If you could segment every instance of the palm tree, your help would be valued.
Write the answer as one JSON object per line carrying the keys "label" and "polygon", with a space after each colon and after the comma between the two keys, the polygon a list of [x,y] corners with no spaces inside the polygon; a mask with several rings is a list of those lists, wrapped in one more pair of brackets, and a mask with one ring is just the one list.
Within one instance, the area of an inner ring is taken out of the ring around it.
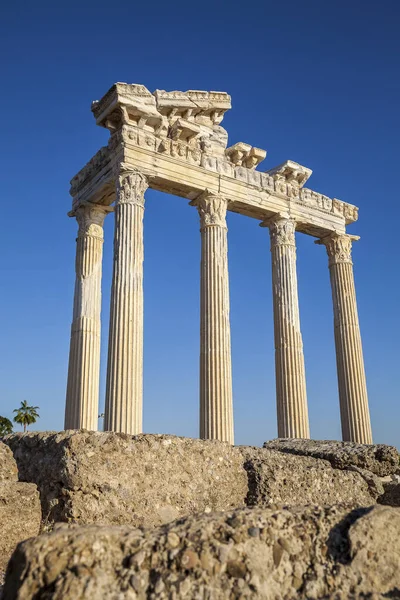
{"label": "palm tree", "polygon": [[29,406],[26,400],[21,402],[21,407],[12,412],[17,413],[13,420],[17,423],[23,425],[24,431],[25,433],[28,425],[35,423],[39,416],[38,411],[37,413],[38,406]]}

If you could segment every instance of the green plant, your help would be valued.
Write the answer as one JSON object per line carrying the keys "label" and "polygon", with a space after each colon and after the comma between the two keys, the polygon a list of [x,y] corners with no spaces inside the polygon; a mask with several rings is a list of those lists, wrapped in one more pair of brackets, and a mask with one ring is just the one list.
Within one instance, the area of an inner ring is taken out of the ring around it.
{"label": "green plant", "polygon": [[39,416],[38,411],[37,413],[38,406],[29,406],[26,400],[21,402],[21,407],[13,411],[16,415],[14,418],[14,422],[22,425],[24,429],[25,433],[28,425],[35,423]]}
{"label": "green plant", "polygon": [[8,418],[1,416],[0,417],[0,436],[3,436],[12,433],[13,428],[12,423]]}

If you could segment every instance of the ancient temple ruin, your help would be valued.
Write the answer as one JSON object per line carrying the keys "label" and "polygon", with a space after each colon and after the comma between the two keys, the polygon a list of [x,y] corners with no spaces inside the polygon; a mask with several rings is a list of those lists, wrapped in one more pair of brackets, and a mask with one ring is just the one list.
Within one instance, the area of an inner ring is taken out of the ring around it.
{"label": "ancient temple ruin", "polygon": [[327,249],[332,290],[337,367],[343,440],[372,443],[368,402],[351,258],[352,242],[359,237],[346,234],[346,226],[357,220],[358,208],[304,187],[312,171],[290,160],[264,172],[257,168],[266,156],[266,151],[241,142],[228,147],[228,134],[221,124],[224,114],[231,106],[230,96],[223,92],[157,90],[151,94],[143,85],[118,83],[91,106],[97,124],[110,130],[110,140],[71,181],[72,210],[69,214],[78,220],[76,276],[65,417],[65,429],[97,429],[100,361],[100,324],[103,222],[108,213],[115,212],[114,256],[106,392],[105,429],[135,434],[142,431],[143,330],[143,215],[147,187],[186,198],[199,213],[201,237],[200,348],[200,437],[233,442],[233,417],[226,211],[232,211],[247,216],[269,229],[272,263],[278,437],[309,438],[309,428],[304,361],[297,288],[295,231],[313,236]]}

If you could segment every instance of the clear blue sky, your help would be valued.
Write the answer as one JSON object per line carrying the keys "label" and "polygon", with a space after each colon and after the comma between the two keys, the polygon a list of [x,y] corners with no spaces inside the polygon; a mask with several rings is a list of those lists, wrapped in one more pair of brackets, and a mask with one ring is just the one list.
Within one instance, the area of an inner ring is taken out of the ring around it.
{"label": "clear blue sky", "polygon": [[[70,208],[69,180],[107,140],[108,132],[96,126],[90,111],[90,102],[101,97],[115,81],[142,83],[149,88],[223,90],[231,94],[233,107],[224,120],[232,144],[241,140],[269,151],[261,168],[268,169],[290,158],[314,170],[308,185],[319,192],[360,206],[360,219],[348,230],[362,237],[354,248],[355,275],[375,441],[400,445],[399,207],[400,6],[398,0],[297,1],[165,2],[91,1],[39,2],[4,3],[0,20],[1,82],[1,175],[0,414],[9,416],[22,399],[41,407],[37,429],[62,429],[73,293],[76,222],[65,215]],[[183,199],[148,191],[145,220],[145,336],[144,431],[197,436],[198,427],[199,270],[200,238],[197,212]],[[254,220],[230,213],[228,221],[236,443],[258,445],[276,435],[271,272],[268,232]],[[314,245],[311,237],[298,234],[298,274],[301,318],[305,353],[312,437],[341,439],[329,277],[325,249]],[[101,408],[104,398],[113,226],[112,217],[107,218],[104,249]]]}

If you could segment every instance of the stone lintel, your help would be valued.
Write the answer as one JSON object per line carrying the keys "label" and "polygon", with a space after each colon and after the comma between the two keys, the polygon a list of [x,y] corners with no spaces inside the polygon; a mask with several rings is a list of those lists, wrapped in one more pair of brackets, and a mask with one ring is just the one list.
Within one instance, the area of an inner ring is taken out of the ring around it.
{"label": "stone lintel", "polygon": [[114,182],[117,166],[122,162],[126,167],[142,171],[149,179],[149,187],[153,189],[192,200],[207,189],[225,195],[230,201],[228,210],[263,221],[285,211],[297,220],[297,231],[319,238],[326,236],[333,232],[344,233],[349,220],[346,216],[348,209],[353,217],[350,221],[356,220],[356,214],[351,205],[329,198],[311,190],[302,189],[299,197],[293,198],[282,192],[281,182],[277,182],[267,174],[241,167],[237,169],[236,177],[228,176],[216,171],[182,161],[175,157],[157,154],[150,150],[125,143],[119,157],[110,158],[111,150],[103,155],[103,161],[95,157],[72,179],[71,194],[73,198],[73,208],[77,207],[83,200],[102,204],[112,204],[115,200],[115,187]]}
{"label": "stone lintel", "polygon": [[73,197],[73,208],[86,201],[107,205],[115,201],[115,173],[119,164],[123,163],[129,168],[138,169],[147,177],[151,188],[192,200],[207,189],[225,195],[230,201],[229,210],[263,221],[280,212],[288,212],[297,221],[297,230],[317,237],[323,237],[334,231],[344,233],[347,225],[357,220],[357,207],[303,187],[312,173],[310,169],[289,160],[265,172],[257,171],[257,166],[266,157],[266,151],[241,142],[227,148],[228,134],[220,125],[224,112],[231,107],[231,98],[227,93],[190,90],[185,92],[157,90],[152,94],[144,85],[115,83],[102,99],[93,103],[92,110],[98,124],[109,129],[112,134],[106,147],[101,148],[83,169],[72,179],[70,192]]}
{"label": "stone lintel", "polygon": [[[217,125],[222,121],[224,113],[231,108],[231,100],[229,95],[224,92],[214,92],[191,90],[187,92],[156,90],[153,94],[144,86],[140,84],[130,84],[119,82],[112,86],[108,92],[99,100],[92,103],[91,109],[95,117],[97,125],[107,128],[112,132],[121,128],[123,123],[135,123],[141,126],[147,126],[149,130],[160,130],[160,126],[168,120],[181,117],[198,121],[203,120],[205,124],[210,126]],[[163,134],[167,137],[167,127],[163,127]]]}
{"label": "stone lintel", "polygon": [[[92,102],[91,108],[96,120],[96,124],[108,128],[115,129],[118,124],[117,121],[118,109],[122,107],[130,110],[133,116],[141,116],[147,114],[150,116],[160,117],[156,107],[155,98],[145,86],[138,84],[129,84],[118,82],[111,87],[101,100]],[[110,127],[110,123],[114,120],[116,121],[116,127]]]}

